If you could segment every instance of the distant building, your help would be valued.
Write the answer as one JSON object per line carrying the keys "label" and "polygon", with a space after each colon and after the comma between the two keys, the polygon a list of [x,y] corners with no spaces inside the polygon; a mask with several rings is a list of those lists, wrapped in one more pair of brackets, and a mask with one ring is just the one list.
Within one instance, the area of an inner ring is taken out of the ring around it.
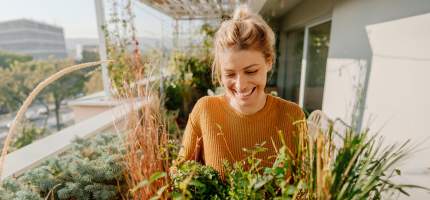
{"label": "distant building", "polygon": [[[82,52],[86,51],[91,52],[98,52],[99,42],[97,38],[66,38],[66,47],[69,57],[73,59],[78,60],[82,59]],[[166,53],[170,52],[172,48],[172,38],[165,38],[163,42],[162,39],[157,38],[143,37],[138,37],[139,48],[143,54],[149,52],[153,49],[159,49]]]}
{"label": "distant building", "polygon": [[45,59],[51,56],[58,58],[64,58],[67,56],[64,36],[63,28],[27,19],[18,19],[20,20],[15,20],[0,22],[0,50],[15,53],[25,54],[33,56],[34,59]]}
{"label": "distant building", "polygon": [[97,38],[66,38],[66,47],[67,53],[69,57],[75,60],[78,60],[82,59],[82,52],[85,51],[90,51],[99,53],[98,52],[98,47],[99,43]]}
{"label": "distant building", "polygon": [[83,52],[88,52],[99,53],[99,50],[98,45],[84,44],[77,44],[76,47],[74,56],[76,60],[81,60],[83,57]]}

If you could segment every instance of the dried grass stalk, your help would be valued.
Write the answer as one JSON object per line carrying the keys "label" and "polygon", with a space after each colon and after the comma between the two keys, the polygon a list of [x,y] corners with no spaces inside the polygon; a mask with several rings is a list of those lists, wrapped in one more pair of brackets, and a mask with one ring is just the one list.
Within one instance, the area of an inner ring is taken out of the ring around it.
{"label": "dried grass stalk", "polygon": [[[121,58],[121,63],[115,63],[127,66],[127,71],[122,78],[122,85],[116,85],[118,92],[118,99],[129,103],[131,107],[130,112],[128,112],[126,124],[127,128],[125,133],[119,133],[125,137],[124,144],[125,149],[124,162],[125,166],[124,175],[128,188],[130,188],[129,197],[136,200],[147,199],[154,197],[158,197],[158,199],[167,199],[169,182],[168,135],[166,126],[165,118],[158,94],[155,90],[156,83],[150,83],[153,77],[153,73],[158,67],[156,60],[142,58],[139,50],[136,45],[133,52],[124,54]],[[133,42],[132,44],[138,44]]]}
{"label": "dried grass stalk", "polygon": [[[142,108],[132,112],[128,116],[128,123],[129,131],[126,136],[126,147],[127,151],[125,157],[127,168],[125,176],[128,184],[131,189],[131,195],[133,199],[150,199],[151,197],[158,196],[162,199],[166,199],[166,187],[169,183],[168,174],[169,165],[167,149],[168,140],[167,131],[160,110],[160,101],[156,96],[145,98]],[[161,176],[155,180],[154,177],[157,173]]]}

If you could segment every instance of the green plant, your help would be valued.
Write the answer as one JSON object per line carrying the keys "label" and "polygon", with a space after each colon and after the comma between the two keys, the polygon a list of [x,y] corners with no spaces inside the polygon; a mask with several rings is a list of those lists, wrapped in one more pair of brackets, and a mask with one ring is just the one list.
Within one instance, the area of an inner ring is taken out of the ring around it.
{"label": "green plant", "polygon": [[201,165],[194,161],[186,161],[180,165],[171,173],[173,190],[172,197],[175,199],[225,199],[227,195],[226,192],[226,188],[219,175],[213,168]]}
{"label": "green plant", "polygon": [[30,124],[29,126],[24,125],[19,132],[19,133],[11,145],[10,153],[11,152],[25,146],[42,137],[50,133],[44,128],[37,128],[34,124]]}
{"label": "green plant", "polygon": [[109,59],[114,60],[108,66],[110,80],[112,87],[115,91],[115,94],[120,97],[127,94],[129,89],[126,88],[142,78],[144,69],[143,66],[144,61],[141,55],[139,44],[136,35],[136,29],[134,24],[135,14],[133,13],[131,0],[110,0],[111,6],[108,21],[103,27],[106,40],[107,53]]}
{"label": "green plant", "polygon": [[170,79],[166,80],[165,101],[165,106],[169,111],[179,110],[177,120],[180,128],[184,128],[189,114],[197,100],[201,97],[207,95],[208,90],[214,90],[215,86],[211,77],[211,68],[213,57],[211,53],[213,48],[213,39],[215,32],[214,27],[206,23],[201,26],[200,31],[202,38],[202,45],[198,47],[196,52],[192,49],[188,52],[176,52],[171,55],[169,66],[169,70],[171,75]]}
{"label": "green plant", "polygon": [[[125,178],[128,173],[123,157],[127,151],[118,141],[122,140],[115,135],[100,135],[91,140],[78,139],[72,149],[57,158],[49,160],[41,166],[29,171],[17,179],[9,179],[3,182],[3,186],[0,190],[0,199],[39,199],[47,197],[55,199],[128,199],[132,193],[154,184],[158,185],[148,198],[197,199],[376,199],[383,198],[382,194],[399,193],[408,195],[407,189],[412,188],[428,189],[423,187],[412,185],[404,185],[393,182],[394,177],[401,175],[401,171],[395,167],[398,162],[406,157],[414,147],[410,146],[408,141],[403,144],[383,146],[376,135],[370,135],[368,129],[358,134],[352,129],[348,129],[340,136],[331,127],[327,132],[318,134],[315,138],[309,138],[304,135],[298,135],[295,141],[298,151],[292,151],[284,145],[279,149],[273,165],[269,167],[260,166],[261,160],[255,155],[265,150],[262,145],[258,145],[254,148],[244,150],[249,156],[239,162],[225,164],[224,178],[209,166],[205,166],[193,161],[188,161],[178,164],[170,169],[170,174],[163,171],[154,171],[131,188],[125,182]],[[340,146],[335,146],[333,142],[336,136],[341,138]],[[168,143],[173,146],[177,151],[177,143]],[[159,154],[164,155],[164,146]],[[167,159],[160,157],[155,157],[153,159]]]}
{"label": "green plant", "polygon": [[[321,133],[315,138],[300,136],[296,138],[297,151],[294,153],[284,145],[279,149],[275,162],[271,167],[260,167],[260,160],[255,157],[256,153],[264,151],[262,147],[257,145],[254,149],[246,150],[250,155],[243,161],[225,165],[225,185],[221,184],[224,189],[219,189],[226,191],[224,199],[360,199],[381,199],[384,194],[401,193],[408,196],[407,189],[412,188],[429,189],[419,186],[398,184],[392,181],[394,177],[401,175],[400,169],[394,168],[398,162],[406,157],[413,147],[410,146],[408,141],[400,145],[391,145],[384,147],[377,136],[370,136],[368,129],[358,134],[349,128],[342,134],[340,147],[336,147],[333,142],[336,135],[331,127],[326,133]],[[200,167],[198,163],[191,162],[184,168],[179,168],[179,173],[188,174],[188,176],[177,176],[182,179],[176,180],[175,187],[181,186],[181,181],[187,183],[194,179],[194,170]],[[182,194],[200,195],[210,193],[215,195],[217,190],[198,185],[202,187],[190,187],[183,191],[185,187],[180,187]],[[189,199],[195,197],[184,195]]]}
{"label": "green plant", "polygon": [[[73,65],[73,61],[69,60],[60,60],[51,58],[47,60],[40,60],[24,62],[14,62],[9,68],[1,69],[0,67],[0,75],[3,79],[0,79],[0,103],[6,106],[11,111],[17,110],[23,103],[26,98],[37,84],[44,80],[47,76],[63,69],[64,66]],[[36,97],[38,101],[46,106],[51,103],[54,105],[54,112],[56,119],[57,130],[61,130],[60,111],[62,103],[65,99],[75,97],[84,91],[84,84],[87,79],[84,71],[77,71],[53,83],[46,88]]]}
{"label": "green plant", "polygon": [[11,178],[4,181],[3,185],[0,189],[0,199],[40,199],[44,198],[59,199],[120,199],[122,194],[127,194],[127,188],[124,188],[124,182],[123,173],[124,167],[122,157],[124,151],[120,145],[118,136],[111,134],[101,134],[90,140],[82,139],[77,139],[70,150],[56,158],[50,159],[40,166],[27,172],[23,175],[16,179]]}
{"label": "green plant", "polygon": [[27,62],[32,60],[33,59],[32,56],[28,55],[24,55],[0,51],[0,68],[9,68],[13,63],[18,62]]}
{"label": "green plant", "polygon": [[14,179],[7,179],[2,182],[2,187],[0,187],[0,199],[7,199],[32,200],[40,200],[44,199],[37,193],[37,191],[18,181]]}
{"label": "green plant", "polygon": [[[30,61],[28,62],[14,62],[7,68],[0,68],[0,76],[2,77],[0,80],[0,104],[6,107],[9,111],[13,111],[17,110],[31,91],[32,87],[42,80],[41,74],[37,72],[39,67],[44,67],[35,61]],[[38,99],[42,99],[39,96]]]}
{"label": "green plant", "polygon": [[200,97],[207,95],[209,89],[213,90],[215,88],[211,78],[211,60],[208,58],[200,58],[194,55],[187,55],[178,53],[173,56],[170,65],[170,69],[174,75],[169,82],[167,81],[165,105],[168,110],[179,110],[178,117],[178,122],[181,128],[183,128],[186,122],[188,114],[191,112],[193,106]]}

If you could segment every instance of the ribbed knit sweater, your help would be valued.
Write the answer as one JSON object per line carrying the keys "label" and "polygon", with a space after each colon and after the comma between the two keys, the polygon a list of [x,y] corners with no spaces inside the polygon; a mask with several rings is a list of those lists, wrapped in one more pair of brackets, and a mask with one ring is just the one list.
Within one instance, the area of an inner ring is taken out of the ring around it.
{"label": "ribbed knit sweater", "polygon": [[297,122],[304,119],[304,114],[301,108],[296,104],[271,95],[267,95],[265,106],[256,113],[248,115],[242,114],[233,109],[228,103],[223,96],[204,97],[198,100],[191,113],[184,134],[181,149],[179,153],[180,160],[193,160],[196,152],[196,144],[201,141],[203,147],[201,152],[204,157],[204,164],[212,167],[224,177],[223,162],[225,160],[231,163],[243,160],[248,155],[243,150],[244,148],[251,149],[257,144],[265,143],[264,147],[268,150],[259,154],[255,157],[262,159],[262,166],[271,166],[275,160],[276,152],[275,148],[280,148],[282,145],[278,132],[282,131],[284,139],[288,147],[295,153],[295,149],[293,140],[298,130],[307,126],[293,125],[293,122]]}

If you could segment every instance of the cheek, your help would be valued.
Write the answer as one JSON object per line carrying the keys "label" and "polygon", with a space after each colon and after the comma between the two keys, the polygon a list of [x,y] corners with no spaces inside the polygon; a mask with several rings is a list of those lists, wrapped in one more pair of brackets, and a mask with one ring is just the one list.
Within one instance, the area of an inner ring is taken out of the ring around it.
{"label": "cheek", "polygon": [[258,77],[255,78],[256,85],[257,84],[263,87],[266,85],[267,78],[265,74],[261,74],[263,75],[259,75]]}
{"label": "cheek", "polygon": [[228,78],[223,77],[222,76],[221,81],[223,85],[223,87],[228,88],[232,86],[233,84],[234,86],[234,84],[233,80],[232,80]]}

